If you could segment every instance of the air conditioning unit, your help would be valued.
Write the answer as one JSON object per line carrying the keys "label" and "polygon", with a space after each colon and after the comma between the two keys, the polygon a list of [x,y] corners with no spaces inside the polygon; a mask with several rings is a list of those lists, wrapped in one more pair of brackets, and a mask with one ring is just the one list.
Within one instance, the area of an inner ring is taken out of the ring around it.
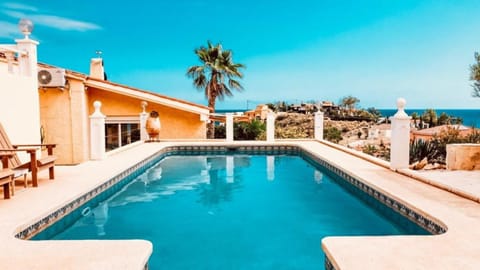
{"label": "air conditioning unit", "polygon": [[38,74],[38,82],[40,87],[65,87],[66,82],[65,75],[65,69],[53,68],[46,68],[42,69],[39,69]]}

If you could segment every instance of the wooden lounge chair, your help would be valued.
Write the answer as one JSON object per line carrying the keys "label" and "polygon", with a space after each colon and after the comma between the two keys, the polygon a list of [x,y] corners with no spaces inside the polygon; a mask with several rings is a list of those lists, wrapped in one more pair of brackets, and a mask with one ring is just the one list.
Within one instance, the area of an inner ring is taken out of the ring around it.
{"label": "wooden lounge chair", "polygon": [[4,199],[8,199],[10,198],[10,194],[14,195],[14,190],[13,179],[14,173],[12,170],[8,169],[1,169],[0,172],[0,185],[3,186],[4,198]]}
{"label": "wooden lounge chair", "polygon": [[[38,185],[38,171],[49,168],[49,179],[54,179],[54,169],[56,157],[53,154],[53,148],[57,145],[53,144],[32,144],[12,145],[2,125],[0,123],[0,157],[2,160],[3,169],[8,168],[18,173],[13,177],[18,177],[23,172],[31,172],[32,178],[32,185],[36,188]],[[47,147],[48,156],[38,159],[37,158],[36,153],[39,147]],[[21,151],[26,152],[30,155],[30,160],[24,163],[19,158],[17,153]],[[27,184],[25,178],[25,187]]]}

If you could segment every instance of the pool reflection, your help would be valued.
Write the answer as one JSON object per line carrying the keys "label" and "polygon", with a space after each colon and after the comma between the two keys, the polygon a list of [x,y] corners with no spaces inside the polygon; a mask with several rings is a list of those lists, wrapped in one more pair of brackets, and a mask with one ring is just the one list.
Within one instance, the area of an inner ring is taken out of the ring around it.
{"label": "pool reflection", "polygon": [[200,185],[198,190],[200,197],[198,202],[208,207],[216,206],[224,201],[231,201],[233,192],[242,188],[242,175],[239,171],[242,167],[246,167],[250,166],[250,156],[214,156],[212,157],[205,157],[207,172],[209,179],[208,183],[205,185]]}

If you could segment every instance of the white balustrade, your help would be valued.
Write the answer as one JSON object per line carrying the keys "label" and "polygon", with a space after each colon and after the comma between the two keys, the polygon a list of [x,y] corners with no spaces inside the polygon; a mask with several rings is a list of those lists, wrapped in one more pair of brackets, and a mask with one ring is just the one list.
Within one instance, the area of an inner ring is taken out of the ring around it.
{"label": "white balustrade", "polygon": [[397,106],[398,110],[396,114],[391,118],[391,139],[390,162],[390,168],[393,170],[404,169],[408,168],[409,164],[409,155],[410,133],[410,117],[406,114],[404,110],[406,103],[405,99],[399,98],[397,101]]}

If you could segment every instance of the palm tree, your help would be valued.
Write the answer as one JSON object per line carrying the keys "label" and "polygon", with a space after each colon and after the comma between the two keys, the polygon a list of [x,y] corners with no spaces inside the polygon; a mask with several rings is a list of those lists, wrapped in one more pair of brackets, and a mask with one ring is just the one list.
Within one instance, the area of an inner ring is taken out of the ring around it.
{"label": "palm tree", "polygon": [[418,128],[417,120],[419,117],[418,113],[417,112],[413,112],[411,115],[411,119],[413,120],[414,124],[415,127]]}
{"label": "palm tree", "polygon": [[347,96],[343,98],[342,98],[341,102],[342,106],[346,107],[349,111],[350,112],[355,108],[356,104],[360,102],[361,101],[357,98],[352,96]]}
{"label": "palm tree", "polygon": [[[215,112],[215,105],[217,97],[221,100],[223,100],[225,96],[233,96],[231,89],[235,89],[239,91],[243,90],[243,86],[234,78],[242,78],[243,76],[239,69],[246,67],[242,64],[234,63],[232,57],[232,50],[223,50],[223,49],[221,44],[213,45],[209,40],[206,48],[203,46],[194,50],[202,65],[188,67],[187,76],[193,79],[194,86],[199,90],[203,90],[208,101],[208,105],[213,113]],[[214,123],[210,121],[207,125],[207,138],[214,138]]]}
{"label": "palm tree", "polygon": [[476,62],[476,63],[470,66],[471,72],[470,79],[475,81],[473,85],[474,91],[473,89],[472,96],[475,97],[480,97],[480,55],[479,53],[475,53],[474,55]]}
{"label": "palm tree", "polygon": [[429,127],[433,127],[437,125],[438,121],[438,119],[436,111],[433,109],[426,109],[422,115],[422,117],[423,121],[429,123]]}

